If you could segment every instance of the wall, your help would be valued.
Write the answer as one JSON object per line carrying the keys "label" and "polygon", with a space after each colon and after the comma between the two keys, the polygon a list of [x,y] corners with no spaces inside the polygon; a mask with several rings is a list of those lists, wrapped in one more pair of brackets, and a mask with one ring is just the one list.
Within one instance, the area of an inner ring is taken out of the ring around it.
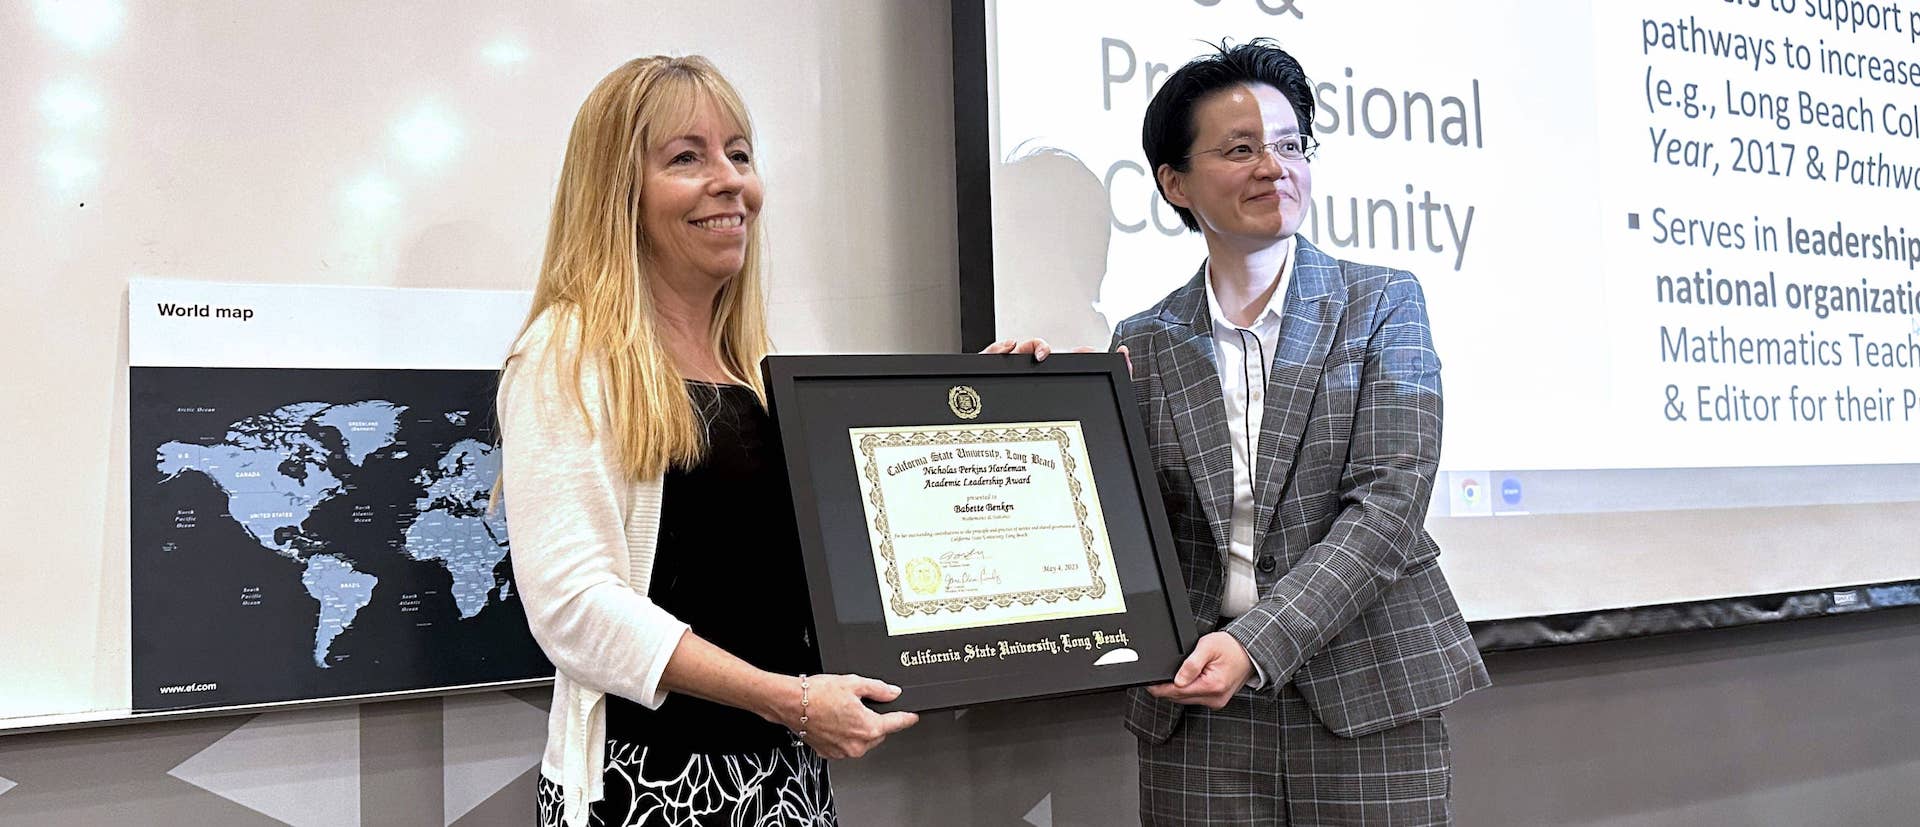
{"label": "wall", "polygon": [[[1585,827],[1763,825],[1911,825],[1920,803],[1920,705],[1912,701],[1920,673],[1920,610],[1909,609],[1733,630],[1490,656],[1496,687],[1471,696],[1448,714],[1455,750],[1457,821],[1475,827]],[[231,827],[285,823],[507,825],[529,823],[546,698],[540,690],[203,720],[0,737],[0,777],[18,784],[0,795],[0,825],[186,824]],[[834,766],[842,817],[848,825],[1102,825],[1135,823],[1132,737],[1121,730],[1117,695],[933,714],[865,761]]]}

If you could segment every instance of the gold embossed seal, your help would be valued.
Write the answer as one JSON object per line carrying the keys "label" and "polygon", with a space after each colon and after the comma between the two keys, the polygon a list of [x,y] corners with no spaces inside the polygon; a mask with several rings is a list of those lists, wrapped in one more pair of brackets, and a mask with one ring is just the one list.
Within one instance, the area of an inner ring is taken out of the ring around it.
{"label": "gold embossed seal", "polygon": [[919,557],[907,562],[905,569],[905,574],[908,586],[914,593],[922,595],[932,595],[938,593],[942,585],[943,579],[942,572],[938,564],[928,557]]}
{"label": "gold embossed seal", "polygon": [[948,400],[950,408],[958,418],[970,420],[979,416],[982,409],[982,403],[979,395],[969,386],[960,385],[954,387],[950,390]]}

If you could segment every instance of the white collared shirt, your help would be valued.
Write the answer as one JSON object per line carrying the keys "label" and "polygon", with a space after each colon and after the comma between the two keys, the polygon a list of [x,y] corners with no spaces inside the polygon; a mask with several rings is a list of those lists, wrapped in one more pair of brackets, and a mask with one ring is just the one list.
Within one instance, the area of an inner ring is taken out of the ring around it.
{"label": "white collared shirt", "polygon": [[1227,570],[1221,608],[1222,619],[1236,618],[1249,610],[1259,599],[1255,571],[1255,505],[1253,478],[1270,373],[1280,340],[1286,293],[1296,261],[1297,238],[1289,236],[1285,260],[1268,303],[1247,328],[1229,322],[1216,297],[1210,262],[1205,287],[1232,451],[1233,487]]}

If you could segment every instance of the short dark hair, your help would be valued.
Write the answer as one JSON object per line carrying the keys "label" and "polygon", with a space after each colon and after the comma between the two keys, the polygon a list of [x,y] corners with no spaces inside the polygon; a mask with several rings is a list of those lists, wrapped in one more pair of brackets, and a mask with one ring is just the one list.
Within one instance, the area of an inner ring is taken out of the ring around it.
{"label": "short dark hair", "polygon": [[[1297,114],[1303,136],[1311,135],[1314,110],[1312,85],[1297,60],[1267,38],[1258,38],[1231,47],[1225,40],[1214,47],[1216,52],[1195,58],[1170,75],[1148,105],[1142,126],[1142,144],[1152,176],[1163,199],[1166,194],[1159,181],[1158,169],[1165,164],[1182,173],[1189,171],[1188,158],[1195,135],[1192,111],[1201,100],[1225,87],[1255,83],[1268,84],[1283,93]],[[1188,208],[1173,206],[1190,232],[1199,230],[1197,221]]]}

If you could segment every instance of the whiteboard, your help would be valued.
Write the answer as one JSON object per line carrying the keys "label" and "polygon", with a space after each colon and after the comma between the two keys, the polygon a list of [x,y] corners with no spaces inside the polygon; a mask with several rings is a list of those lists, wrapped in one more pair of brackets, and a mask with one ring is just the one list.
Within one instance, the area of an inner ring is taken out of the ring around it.
{"label": "whiteboard", "polygon": [[128,708],[127,286],[130,279],[527,290],[532,286],[565,137],[577,105],[601,75],[628,58],[654,53],[707,54],[741,90],[754,117],[765,180],[773,334],[782,351],[947,351],[955,346],[950,113],[946,9],[887,3],[524,3],[316,4],[69,2],[33,0],[0,10],[0,41],[8,44],[7,71],[0,75],[0,181],[0,269],[12,356],[0,409],[0,526],[0,675],[0,729],[123,718]]}

